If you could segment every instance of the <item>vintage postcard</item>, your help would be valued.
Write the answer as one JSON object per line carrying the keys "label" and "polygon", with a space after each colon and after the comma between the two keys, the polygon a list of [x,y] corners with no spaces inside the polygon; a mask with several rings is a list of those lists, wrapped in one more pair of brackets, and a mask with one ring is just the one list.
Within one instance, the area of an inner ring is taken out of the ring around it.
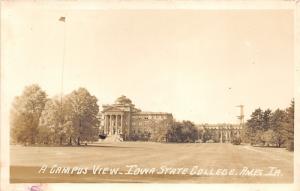
{"label": "vintage postcard", "polygon": [[1,1],[1,190],[22,191],[84,190],[148,190],[152,189],[183,190],[197,190],[201,189],[220,190],[299,190],[299,128],[299,111],[299,52],[299,3],[295,1],[155,1]]}

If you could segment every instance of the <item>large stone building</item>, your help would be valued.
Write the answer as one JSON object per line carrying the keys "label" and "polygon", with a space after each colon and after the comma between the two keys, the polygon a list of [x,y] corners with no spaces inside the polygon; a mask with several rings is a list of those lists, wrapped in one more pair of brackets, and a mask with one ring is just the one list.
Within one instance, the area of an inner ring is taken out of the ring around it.
{"label": "large stone building", "polygon": [[[197,125],[197,127],[199,130],[206,131],[210,131],[213,135],[213,136],[218,142],[223,143],[228,143],[232,141],[234,137],[240,137],[241,131],[243,127],[243,125],[241,124],[235,124],[222,123],[218,124],[203,124]],[[204,139],[202,138],[201,138],[202,140]]]}
{"label": "large stone building", "polygon": [[100,130],[100,132],[109,138],[113,138],[119,140],[132,141],[130,140],[155,141],[161,142],[166,141],[167,130],[172,124],[173,118],[171,113],[155,112],[145,112],[135,107],[131,100],[124,96],[121,96],[116,100],[114,104],[108,105],[103,105],[102,118],[102,124]]}

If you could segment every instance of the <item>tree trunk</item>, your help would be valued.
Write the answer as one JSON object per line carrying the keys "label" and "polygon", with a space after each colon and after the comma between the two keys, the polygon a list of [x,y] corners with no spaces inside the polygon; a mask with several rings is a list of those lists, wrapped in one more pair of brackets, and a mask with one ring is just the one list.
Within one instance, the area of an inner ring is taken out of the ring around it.
{"label": "tree trunk", "polygon": [[69,145],[72,145],[72,138],[70,136],[69,141]]}
{"label": "tree trunk", "polygon": [[60,138],[60,145],[62,145],[62,135]]}
{"label": "tree trunk", "polygon": [[80,143],[80,137],[78,137],[77,140],[77,144],[79,147]]}
{"label": "tree trunk", "polygon": [[31,137],[31,145],[33,145],[35,143],[33,134]]}

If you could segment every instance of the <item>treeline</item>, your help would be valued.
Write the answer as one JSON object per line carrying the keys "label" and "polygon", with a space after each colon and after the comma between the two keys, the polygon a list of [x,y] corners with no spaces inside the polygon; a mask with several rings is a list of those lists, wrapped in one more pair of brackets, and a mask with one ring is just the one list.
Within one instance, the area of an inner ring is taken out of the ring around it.
{"label": "treeline", "polygon": [[195,125],[195,124],[190,121],[181,121],[183,122],[174,121],[172,125],[168,130],[167,135],[167,140],[168,142],[187,143],[195,142],[199,137],[198,131]]}
{"label": "treeline", "polygon": [[10,120],[12,142],[26,145],[31,144],[75,144],[79,145],[83,141],[93,141],[98,140],[98,134],[100,122],[98,117],[99,107],[97,104],[97,98],[93,96],[84,88],[80,88],[62,97],[48,98],[46,92],[41,89],[37,84],[26,86],[21,96],[16,97],[14,100],[11,111]]}
{"label": "treeline", "polygon": [[294,101],[293,99],[289,107],[283,110],[279,109],[273,111],[269,110],[271,109],[263,110],[259,108],[254,111],[251,115],[249,120],[247,120],[245,127],[243,131],[243,142],[247,142],[253,145],[270,146],[281,147],[285,147],[289,150],[294,150]]}

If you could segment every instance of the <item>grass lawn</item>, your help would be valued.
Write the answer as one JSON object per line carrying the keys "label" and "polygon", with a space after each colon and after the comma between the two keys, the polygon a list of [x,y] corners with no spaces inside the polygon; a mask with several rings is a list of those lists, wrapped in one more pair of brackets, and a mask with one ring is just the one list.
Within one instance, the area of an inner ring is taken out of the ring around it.
{"label": "grass lawn", "polygon": [[[11,145],[10,150],[11,165],[10,172],[10,179],[12,183],[29,182],[99,182],[103,183],[110,182],[140,182],[163,183],[291,183],[293,180],[293,153],[281,148],[261,148],[244,145],[221,144],[215,143],[208,144],[202,143],[181,144],[137,142],[124,142],[122,143],[100,143],[79,147],[26,147],[15,145]],[[67,174],[59,173],[50,173],[52,167],[52,172],[56,171],[58,167],[72,168],[76,167],[89,169],[86,174],[81,174],[71,173]],[[118,169],[118,173],[112,175],[108,173],[92,174],[93,166],[101,168],[105,168],[109,169],[113,168]],[[139,169],[154,169],[153,173],[142,173]],[[44,173],[37,173],[43,165],[48,165]],[[276,175],[268,173],[271,169],[281,170]],[[225,173],[232,169],[234,173],[230,175]],[[183,168],[187,168],[187,174],[182,173]],[[200,174],[190,174],[192,169]],[[212,171],[212,174],[204,174],[205,171]],[[222,175],[215,173],[217,172],[226,172]],[[137,165],[130,169],[129,165]],[[134,171],[138,175],[133,175]]]}

